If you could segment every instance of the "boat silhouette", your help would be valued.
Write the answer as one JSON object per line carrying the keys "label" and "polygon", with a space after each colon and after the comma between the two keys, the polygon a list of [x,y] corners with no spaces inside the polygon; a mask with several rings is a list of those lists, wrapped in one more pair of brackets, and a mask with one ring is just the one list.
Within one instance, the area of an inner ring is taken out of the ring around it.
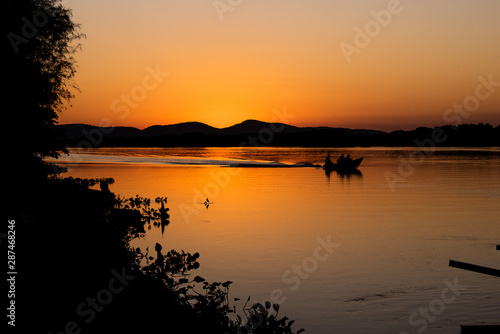
{"label": "boat silhouette", "polygon": [[331,163],[323,165],[323,170],[327,171],[350,172],[357,171],[357,169],[360,165],[363,160],[363,157],[362,157],[358,159],[339,159],[338,158],[337,163]]}

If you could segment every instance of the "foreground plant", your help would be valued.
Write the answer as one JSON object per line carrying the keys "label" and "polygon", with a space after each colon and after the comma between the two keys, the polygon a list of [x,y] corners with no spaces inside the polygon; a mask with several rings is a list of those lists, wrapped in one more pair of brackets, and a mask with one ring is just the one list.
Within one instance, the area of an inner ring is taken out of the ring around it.
{"label": "foreground plant", "polygon": [[164,207],[167,202],[167,197],[158,197],[155,199],[155,203],[159,204],[159,208],[155,208],[151,207],[151,200],[147,198],[137,195],[133,197],[126,198],[118,196],[115,199],[115,209],[122,209],[139,210],[146,222],[150,223],[153,220],[159,220],[162,222],[167,222],[170,217],[169,213],[169,208]]}
{"label": "foreground plant", "polygon": [[[266,301],[264,305],[256,303],[247,308],[250,296],[242,308],[243,319],[237,312],[236,306],[231,307],[229,301],[229,288],[233,281],[208,283],[203,277],[197,276],[191,277],[190,271],[199,268],[199,253],[190,254],[184,251],[171,250],[165,254],[162,253],[162,246],[156,243],[154,252],[156,256],[151,255],[148,247],[143,255],[138,248],[139,259],[146,261],[141,272],[148,277],[162,282],[175,297],[182,306],[186,306],[196,315],[197,321],[201,321],[211,327],[215,326],[220,333],[253,333],[257,334],[280,333],[294,333],[291,328],[294,322],[286,317],[279,318],[279,305]],[[295,333],[301,333],[305,329],[300,329]],[[241,300],[235,297],[234,301]]]}

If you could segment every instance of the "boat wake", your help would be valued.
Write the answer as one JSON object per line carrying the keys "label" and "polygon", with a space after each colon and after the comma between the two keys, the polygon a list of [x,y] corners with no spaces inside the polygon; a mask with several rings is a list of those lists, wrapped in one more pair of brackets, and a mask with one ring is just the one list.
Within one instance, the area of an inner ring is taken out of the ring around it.
{"label": "boat wake", "polygon": [[56,160],[54,159],[50,161],[59,164],[81,164],[85,163],[106,164],[138,164],[161,165],[190,166],[212,166],[229,167],[252,168],[276,168],[321,167],[321,165],[316,165],[309,163],[299,163],[291,164],[274,161],[257,161],[237,159],[230,159],[226,158],[220,159],[211,159],[196,157],[189,157],[167,156],[164,157],[138,156],[104,155],[86,154],[71,154],[66,156],[62,156]]}

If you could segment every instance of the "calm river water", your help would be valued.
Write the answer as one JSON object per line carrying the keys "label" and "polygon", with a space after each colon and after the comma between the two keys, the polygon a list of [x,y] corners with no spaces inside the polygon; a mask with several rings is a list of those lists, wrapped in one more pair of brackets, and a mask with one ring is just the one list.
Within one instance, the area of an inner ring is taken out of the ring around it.
{"label": "calm river water", "polygon": [[[133,241],[133,246],[143,249],[161,243],[164,248],[200,253],[200,268],[192,273],[213,281],[233,281],[229,296],[242,299],[234,303],[239,309],[250,295],[252,301],[274,300],[280,303],[280,314],[295,320],[294,329],[305,328],[307,333],[459,333],[461,324],[500,324],[500,279],[449,267],[447,262],[452,259],[500,269],[500,253],[494,246],[500,243],[500,148],[454,148],[438,149],[428,154],[417,154],[416,148],[377,148],[324,149],[306,148],[105,148],[89,150],[71,149],[70,157],[62,157],[60,164],[69,167],[67,177],[113,177],[115,181],[110,190],[123,196],[168,197],[171,219],[163,234],[157,227],[148,228],[145,238]],[[320,168],[250,168],[228,167],[245,160],[263,167],[272,160],[288,164],[302,162],[321,164],[328,152],[334,157],[349,152],[353,158],[364,157],[359,174],[347,176],[334,173],[328,175]],[[208,208],[203,203],[208,197],[210,204]]]}

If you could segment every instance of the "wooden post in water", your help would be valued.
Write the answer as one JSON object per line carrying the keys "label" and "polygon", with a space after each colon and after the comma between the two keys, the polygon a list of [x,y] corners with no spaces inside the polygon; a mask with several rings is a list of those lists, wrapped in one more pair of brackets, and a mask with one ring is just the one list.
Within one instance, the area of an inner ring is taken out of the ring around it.
{"label": "wooden post in water", "polygon": [[[471,271],[497,277],[500,277],[500,270],[482,266],[467,263],[458,261],[450,260],[448,266],[457,268]],[[461,334],[467,334],[469,333],[474,334],[479,334],[500,333],[500,326],[496,325],[461,325]],[[496,250],[500,250],[500,245],[496,245]]]}
{"label": "wooden post in water", "polygon": [[492,325],[465,325],[461,325],[461,334],[498,334],[500,329],[500,326]]}
{"label": "wooden post in water", "polygon": [[467,263],[458,261],[450,260],[449,262],[449,266],[462,269],[476,272],[484,274],[493,276],[500,277],[500,270],[482,266]]}
{"label": "wooden post in water", "polygon": [[[482,266],[467,263],[453,260],[449,260],[449,266],[457,268],[476,272],[493,276],[500,277],[500,270]],[[500,250],[500,245],[496,245],[496,250]]]}

